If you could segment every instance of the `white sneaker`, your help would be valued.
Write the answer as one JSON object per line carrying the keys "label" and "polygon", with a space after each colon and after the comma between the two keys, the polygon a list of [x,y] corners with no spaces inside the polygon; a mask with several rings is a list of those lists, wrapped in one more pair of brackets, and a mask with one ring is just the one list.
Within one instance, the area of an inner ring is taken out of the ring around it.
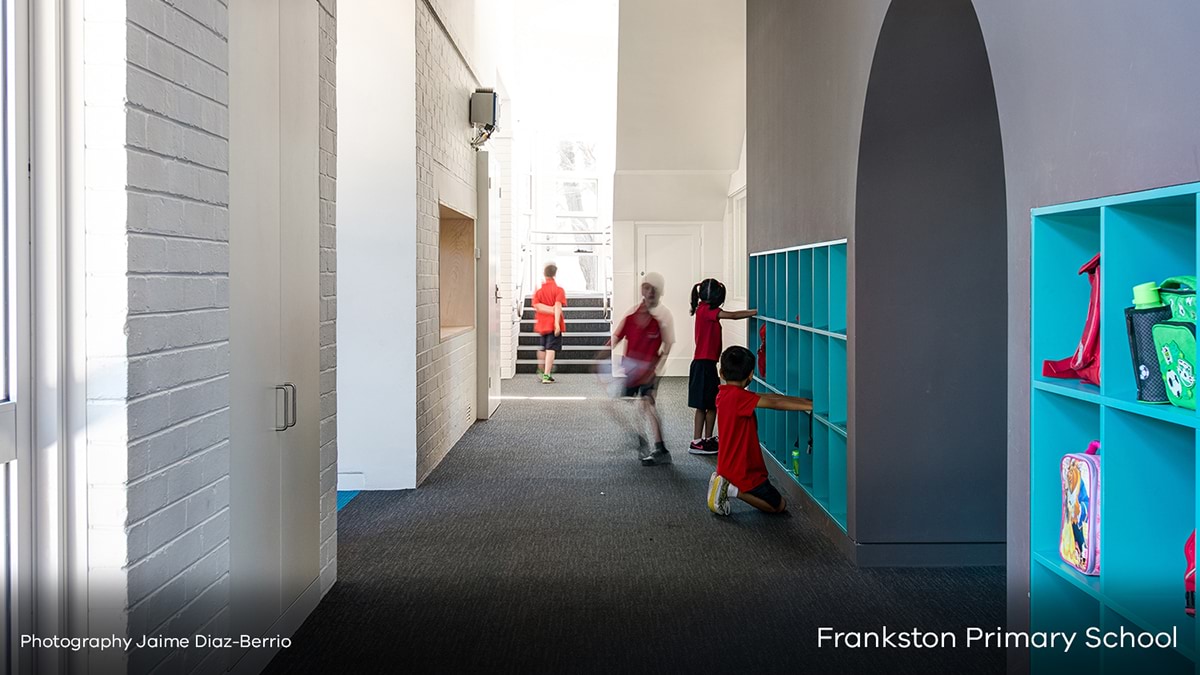
{"label": "white sneaker", "polygon": [[730,506],[727,492],[730,486],[730,482],[713,471],[710,478],[708,490],[707,506],[714,514],[728,516],[730,513]]}

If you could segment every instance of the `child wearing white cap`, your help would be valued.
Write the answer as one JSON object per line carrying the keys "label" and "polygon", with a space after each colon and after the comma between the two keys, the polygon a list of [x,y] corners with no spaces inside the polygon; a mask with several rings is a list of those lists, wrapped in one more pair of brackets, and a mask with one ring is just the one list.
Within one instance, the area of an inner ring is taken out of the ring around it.
{"label": "child wearing white cap", "polygon": [[651,429],[655,442],[654,449],[650,452],[644,436],[639,434],[639,458],[644,465],[666,464],[671,462],[671,456],[664,443],[660,418],[656,409],[655,396],[660,369],[667,357],[674,342],[673,324],[670,312],[660,303],[664,286],[663,276],[653,272],[645,275],[640,287],[641,302],[620,321],[610,342],[614,348],[624,340],[626,348],[622,361],[625,377],[622,386],[624,397],[639,399],[639,405]]}

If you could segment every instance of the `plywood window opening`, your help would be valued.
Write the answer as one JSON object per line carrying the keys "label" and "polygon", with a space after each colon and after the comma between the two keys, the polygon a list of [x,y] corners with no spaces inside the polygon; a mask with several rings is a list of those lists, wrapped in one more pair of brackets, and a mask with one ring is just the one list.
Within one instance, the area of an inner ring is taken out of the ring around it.
{"label": "plywood window opening", "polygon": [[444,205],[439,205],[439,320],[441,340],[445,340],[473,330],[475,321],[475,224],[473,219]]}

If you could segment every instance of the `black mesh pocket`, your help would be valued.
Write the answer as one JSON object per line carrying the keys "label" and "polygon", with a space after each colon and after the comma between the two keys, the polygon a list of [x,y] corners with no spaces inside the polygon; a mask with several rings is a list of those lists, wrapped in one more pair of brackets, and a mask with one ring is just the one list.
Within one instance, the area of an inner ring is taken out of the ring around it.
{"label": "black mesh pocket", "polygon": [[1137,384],[1138,400],[1151,403],[1169,403],[1165,386],[1160,371],[1152,331],[1155,324],[1171,320],[1173,314],[1169,306],[1144,309],[1126,308],[1125,312],[1135,379]]}

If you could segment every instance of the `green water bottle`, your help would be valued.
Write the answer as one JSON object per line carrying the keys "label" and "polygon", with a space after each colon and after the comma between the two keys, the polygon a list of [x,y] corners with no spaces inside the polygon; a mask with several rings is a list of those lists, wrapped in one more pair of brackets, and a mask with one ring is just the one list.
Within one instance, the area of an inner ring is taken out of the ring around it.
{"label": "green water bottle", "polygon": [[791,454],[792,454],[792,468],[794,476],[799,476],[800,470],[800,454],[799,450],[793,450]]}

